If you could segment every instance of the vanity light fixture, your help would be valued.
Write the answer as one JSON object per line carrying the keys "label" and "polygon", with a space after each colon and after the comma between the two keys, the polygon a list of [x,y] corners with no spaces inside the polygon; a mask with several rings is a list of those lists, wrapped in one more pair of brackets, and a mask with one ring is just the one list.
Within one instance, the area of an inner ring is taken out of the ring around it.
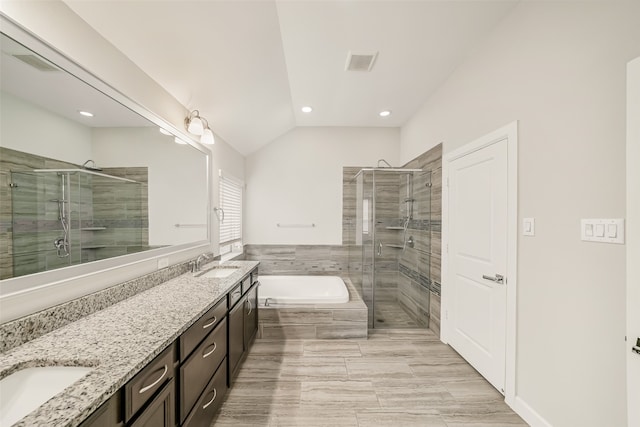
{"label": "vanity light fixture", "polygon": [[185,118],[185,126],[188,132],[199,136],[204,133],[204,126],[198,110],[193,110],[189,115],[189,116]]}
{"label": "vanity light fixture", "polygon": [[201,137],[200,141],[202,144],[211,145],[215,144],[215,141],[213,133],[209,127],[207,126],[204,130],[203,134]]}
{"label": "vanity light fixture", "polygon": [[302,112],[305,113],[311,113],[313,110],[313,108],[309,106],[303,106],[301,109]]}
{"label": "vanity light fixture", "polygon": [[88,117],[93,117],[94,115],[93,113],[86,111],[79,110],[78,113],[83,116]]}
{"label": "vanity light fixture", "polygon": [[200,136],[200,141],[202,144],[211,145],[215,144],[215,139],[213,133],[210,128],[208,122],[205,118],[201,116],[198,110],[193,110],[185,120],[185,126],[188,132],[192,134]]}
{"label": "vanity light fixture", "polygon": [[172,136],[172,134],[170,132],[163,128],[159,128],[161,134],[162,133],[163,135]]}
{"label": "vanity light fixture", "polygon": [[380,118],[381,117],[387,117],[391,115],[391,111],[389,110],[384,110],[379,113]]}

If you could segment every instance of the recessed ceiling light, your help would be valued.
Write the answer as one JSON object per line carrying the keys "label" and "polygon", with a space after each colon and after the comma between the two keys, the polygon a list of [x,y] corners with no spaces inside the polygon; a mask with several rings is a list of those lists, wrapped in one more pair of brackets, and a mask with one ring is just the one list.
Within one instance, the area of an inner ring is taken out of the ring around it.
{"label": "recessed ceiling light", "polygon": [[383,110],[385,111],[381,111],[379,114],[380,117],[387,117],[391,115],[391,111],[389,110]]}
{"label": "recessed ceiling light", "polygon": [[309,113],[313,111],[313,108],[309,106],[303,106],[301,109],[301,111],[305,113]]}
{"label": "recessed ceiling light", "polygon": [[78,113],[84,116],[89,117],[93,117],[94,115],[93,113],[86,111],[78,111]]}
{"label": "recessed ceiling light", "polygon": [[165,134],[163,135],[171,136],[172,134],[170,132],[163,128],[160,128],[160,133]]}

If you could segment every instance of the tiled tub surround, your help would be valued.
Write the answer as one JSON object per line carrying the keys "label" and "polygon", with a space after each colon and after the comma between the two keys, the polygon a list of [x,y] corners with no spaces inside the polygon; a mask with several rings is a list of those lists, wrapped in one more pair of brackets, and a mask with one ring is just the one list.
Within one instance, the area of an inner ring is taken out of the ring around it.
{"label": "tiled tub surround", "polygon": [[[367,338],[367,308],[351,283],[348,279],[343,279],[349,292],[349,302],[340,304],[302,304],[293,306],[276,304],[265,307],[260,306],[259,326],[258,337],[269,339],[316,339]],[[261,276],[264,273],[261,263]]]}
{"label": "tiled tub surround", "polygon": [[182,275],[36,339],[14,349],[0,357],[0,378],[10,374],[18,367],[50,365],[87,365],[95,367],[90,373],[47,402],[15,425],[21,427],[37,425],[56,426],[76,426],[104,402],[153,359],[230,290],[234,284],[257,266],[257,262],[226,262],[225,266],[237,266],[239,270],[227,278],[218,280],[195,278],[189,273]]}
{"label": "tiled tub surround", "polygon": [[254,245],[250,244],[244,246],[244,260],[260,260],[260,273],[264,275],[331,275],[345,277],[348,271],[348,249],[341,245]]}
{"label": "tiled tub surround", "polygon": [[[71,175],[70,208],[70,232],[71,256],[59,258],[52,242],[62,236],[57,203],[51,201],[60,198],[60,177],[53,173],[34,174],[33,169],[83,169],[79,165],[0,147],[0,177],[2,206],[0,210],[0,279],[4,279],[140,251],[148,248],[148,211],[147,192],[148,172],[146,167],[130,168],[104,168],[103,173],[135,180],[138,184],[128,184],[121,181],[86,174],[80,175]],[[10,189],[10,183],[18,186]]]}

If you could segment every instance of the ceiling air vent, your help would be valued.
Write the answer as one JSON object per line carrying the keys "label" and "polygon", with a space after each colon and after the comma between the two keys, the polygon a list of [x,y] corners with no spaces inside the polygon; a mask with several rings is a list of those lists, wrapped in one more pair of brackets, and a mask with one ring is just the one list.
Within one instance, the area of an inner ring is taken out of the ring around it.
{"label": "ceiling air vent", "polygon": [[13,56],[17,59],[41,71],[49,72],[52,71],[59,71],[59,69],[50,63],[42,59],[37,56],[29,54],[15,54],[11,56]]}
{"label": "ceiling air vent", "polygon": [[348,71],[371,71],[377,57],[378,52],[366,53],[358,53],[349,51],[347,59],[345,70]]}

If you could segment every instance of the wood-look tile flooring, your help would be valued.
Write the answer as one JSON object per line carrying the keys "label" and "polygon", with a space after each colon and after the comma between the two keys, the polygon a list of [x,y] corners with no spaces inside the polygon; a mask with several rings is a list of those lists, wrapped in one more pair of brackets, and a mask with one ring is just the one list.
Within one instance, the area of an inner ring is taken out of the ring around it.
{"label": "wood-look tile flooring", "polygon": [[324,426],[383,426],[406,427],[410,426],[473,427],[527,426],[506,404],[502,396],[453,350],[428,330],[370,330],[369,339],[311,340],[256,340],[221,408],[213,426],[299,426],[303,427]]}

